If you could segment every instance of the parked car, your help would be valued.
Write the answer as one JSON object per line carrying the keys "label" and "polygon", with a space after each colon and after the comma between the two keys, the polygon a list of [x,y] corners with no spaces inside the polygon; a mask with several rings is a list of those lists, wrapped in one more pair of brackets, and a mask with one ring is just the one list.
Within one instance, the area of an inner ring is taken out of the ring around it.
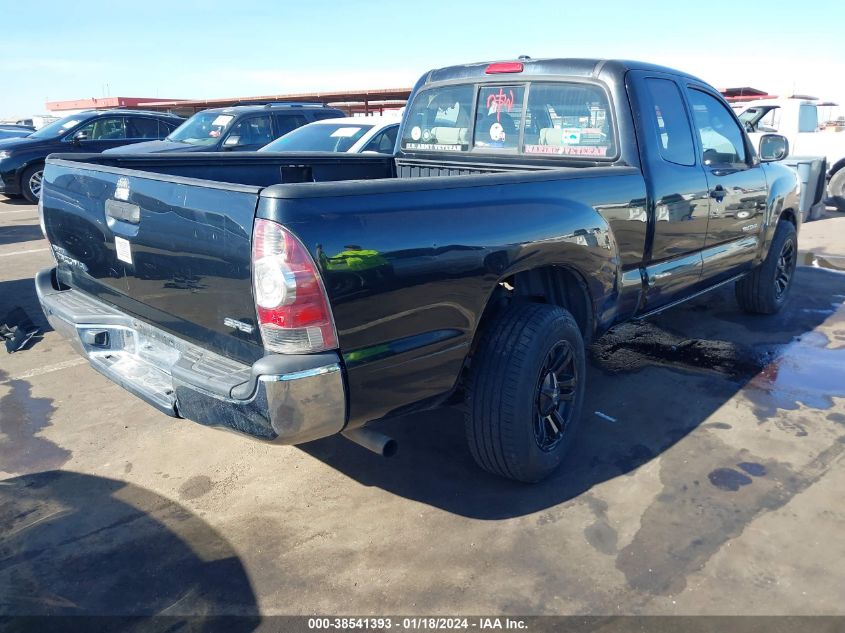
{"label": "parked car", "polygon": [[259,151],[279,152],[284,151],[321,151],[355,153],[372,152],[393,154],[401,119],[394,116],[368,116],[370,117],[338,118],[326,119],[308,124],[291,132],[263,147]]}
{"label": "parked car", "polygon": [[61,117],[49,115],[33,115],[33,116],[17,120],[14,123],[18,125],[22,125],[32,127],[36,130],[40,129],[56,121]]}
{"label": "parked car", "polygon": [[272,441],[297,444],[338,433],[386,455],[396,443],[364,426],[372,421],[463,399],[469,452],[489,472],[522,481],[542,480],[561,463],[577,428],[587,382],[585,344],[618,322],[649,316],[723,284],[735,283],[738,306],[751,313],[775,314],[787,299],[797,261],[798,183],[795,172],[775,162],[784,156],[787,139],[773,134],[762,138],[758,155],[737,118],[717,90],[689,74],[653,65],[611,60],[522,60],[442,68],[425,74],[413,91],[400,129],[397,155],[254,152],[220,156],[58,155],[48,159],[41,207],[43,226],[58,264],[36,275],[36,289],[47,318],[100,372],[165,413]]}
{"label": "parked car", "polygon": [[212,152],[221,151],[254,151],[285,134],[308,123],[327,118],[343,117],[344,113],[337,109],[327,107],[320,103],[281,102],[259,105],[249,105],[210,109],[199,112],[190,118],[164,140],[138,144],[131,147],[114,149],[111,153]]}
{"label": "parked car", "polygon": [[816,156],[824,158],[827,166],[828,190],[828,200],[841,211],[845,211],[845,134],[822,131],[819,125],[817,104],[815,100],[802,98],[778,98],[753,101],[749,102],[739,116],[753,140],[771,132],[785,136],[789,140],[790,153],[795,156]]}
{"label": "parked car", "polygon": [[14,124],[0,124],[0,140],[8,138],[14,138],[27,136],[35,131],[34,127]]}
{"label": "parked car", "polygon": [[102,111],[85,111],[65,117],[24,137],[0,140],[0,194],[11,196],[22,195],[32,203],[36,203],[40,194],[45,159],[49,154],[59,152],[63,153],[76,152],[84,153],[99,152],[112,147],[166,136],[182,122],[183,118],[164,113],[135,110],[106,110]]}

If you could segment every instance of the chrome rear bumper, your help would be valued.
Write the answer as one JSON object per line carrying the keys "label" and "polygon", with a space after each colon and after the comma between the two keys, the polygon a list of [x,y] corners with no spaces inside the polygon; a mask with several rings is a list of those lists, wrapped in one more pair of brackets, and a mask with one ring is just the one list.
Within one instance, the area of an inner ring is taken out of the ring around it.
{"label": "chrome rear bumper", "polygon": [[346,395],[344,375],[337,351],[308,355],[272,355],[263,357],[251,366],[226,358],[148,324],[88,295],[73,289],[60,290],[55,287],[51,268],[39,272],[35,279],[37,293],[48,322],[100,373],[168,415],[190,419],[205,425],[234,430],[260,439],[288,444],[302,443],[341,432],[346,422]]}

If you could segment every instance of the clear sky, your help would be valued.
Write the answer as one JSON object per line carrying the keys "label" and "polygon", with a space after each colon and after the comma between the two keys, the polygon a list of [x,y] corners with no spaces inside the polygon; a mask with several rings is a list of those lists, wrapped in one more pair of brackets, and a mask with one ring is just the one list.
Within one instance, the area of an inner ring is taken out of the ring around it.
{"label": "clear sky", "polygon": [[43,113],[45,101],[108,96],[199,98],[277,94],[328,89],[410,87],[428,68],[466,62],[513,58],[523,53],[535,57],[617,57],[655,62],[692,72],[718,87],[749,85],[780,94],[803,92],[845,103],[845,1],[813,2],[772,0],[756,3],[717,0],[661,2],[642,0],[484,0],[336,0],[219,1],[211,0],[62,1],[40,0],[34,3],[0,0],[0,117]]}

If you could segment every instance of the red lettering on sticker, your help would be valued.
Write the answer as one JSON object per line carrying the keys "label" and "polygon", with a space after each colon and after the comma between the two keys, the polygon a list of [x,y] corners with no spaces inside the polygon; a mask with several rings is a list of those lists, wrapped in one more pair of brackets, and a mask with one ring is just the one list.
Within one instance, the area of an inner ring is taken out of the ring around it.
{"label": "red lettering on sticker", "polygon": [[511,112],[514,101],[514,95],[511,89],[508,94],[504,93],[503,88],[500,88],[499,94],[490,94],[487,99],[487,104],[488,111],[494,104],[496,108],[497,121],[501,121],[500,116],[503,108],[507,110],[507,112]]}
{"label": "red lettering on sticker", "polygon": [[576,146],[530,145],[526,145],[524,148],[525,153],[532,154],[548,154],[565,155],[588,156],[594,156],[605,157],[607,154],[608,146]]}

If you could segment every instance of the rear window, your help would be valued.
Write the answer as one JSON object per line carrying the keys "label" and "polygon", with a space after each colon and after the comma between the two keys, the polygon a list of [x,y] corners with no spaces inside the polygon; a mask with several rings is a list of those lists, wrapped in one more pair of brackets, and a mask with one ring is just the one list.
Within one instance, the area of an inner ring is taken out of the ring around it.
{"label": "rear window", "polygon": [[415,98],[408,115],[401,146],[406,151],[445,151],[550,155],[590,159],[613,158],[616,154],[615,135],[609,102],[604,90],[597,85],[572,82],[533,82],[529,84],[491,84],[442,87],[421,91]]}
{"label": "rear window", "polygon": [[373,125],[355,124],[355,118],[349,118],[349,123],[312,123],[299,128],[263,147],[260,151],[278,152],[285,151],[313,151],[346,152],[371,129]]}

